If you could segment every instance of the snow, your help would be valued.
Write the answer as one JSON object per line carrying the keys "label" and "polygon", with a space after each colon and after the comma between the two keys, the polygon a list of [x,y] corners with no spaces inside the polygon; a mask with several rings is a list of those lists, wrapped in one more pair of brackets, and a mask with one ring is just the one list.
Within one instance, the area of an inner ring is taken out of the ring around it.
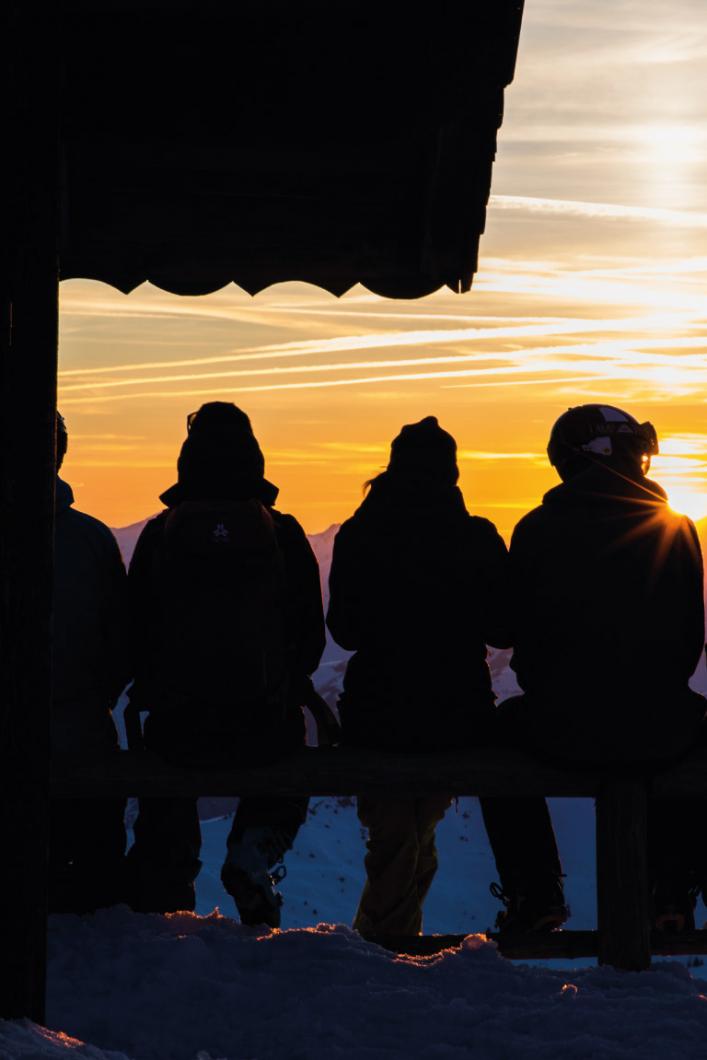
{"label": "snow", "polygon": [[428,959],[397,958],[362,940],[346,927],[328,925],[263,934],[215,913],[206,918],[184,913],[167,917],[134,914],[122,907],[86,918],[56,917],[50,934],[48,1024],[64,1036],[27,1024],[0,1024],[0,1057],[57,1060],[68,1051],[95,1060],[124,1056],[140,1060],[194,1060],[287,1058],[293,1060],[379,1060],[407,1057],[543,1060],[556,1057],[565,1060],[663,1060],[668,1056],[703,1059],[707,1037],[707,984],[691,977],[685,966],[666,962],[645,973],[620,973],[605,969],[581,969],[571,972],[533,968],[506,961],[482,936],[470,936],[460,947]]}
{"label": "snow", "polygon": [[[426,904],[426,930],[453,933],[472,932],[461,945],[432,958],[396,957],[364,941],[348,928],[363,879],[364,837],[351,799],[312,799],[308,818],[288,859],[282,932],[244,928],[213,905],[232,910],[218,877],[230,815],[202,821],[204,867],[197,882],[198,912],[165,916],[134,914],[123,906],[88,917],[54,916],[50,924],[47,1029],[25,1022],[0,1024],[0,1060],[58,1060],[68,1054],[88,1060],[394,1060],[419,1056],[445,1060],[663,1060],[667,1057],[704,1058],[707,1038],[707,985],[680,962],[659,962],[649,973],[624,973],[570,961],[515,963],[502,958],[482,934],[497,910],[486,886],[495,875],[476,799],[459,799],[438,829],[440,869]],[[593,861],[593,807],[589,800],[552,800],[552,811],[568,877],[573,927],[594,927]]]}

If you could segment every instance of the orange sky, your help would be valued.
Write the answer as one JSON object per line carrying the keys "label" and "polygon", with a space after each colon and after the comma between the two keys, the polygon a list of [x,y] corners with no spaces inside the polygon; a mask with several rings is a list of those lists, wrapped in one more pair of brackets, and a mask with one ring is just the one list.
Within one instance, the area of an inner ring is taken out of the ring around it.
{"label": "orange sky", "polygon": [[458,439],[463,487],[469,509],[494,519],[504,534],[556,479],[543,454],[550,425],[567,405],[594,399],[621,405],[655,423],[664,446],[653,468],[677,507],[697,516],[707,514],[707,113],[707,25],[702,0],[677,0],[670,11],[658,0],[597,0],[591,5],[570,0],[533,0],[526,8],[516,80],[509,90],[479,275],[469,295],[440,292],[417,302],[387,302],[358,287],[341,299],[301,284],[280,285],[252,298],[233,286],[204,298],[178,298],[145,285],[129,297],[93,281],[66,281],[61,288],[60,404],[69,425],[70,447],[64,473],[75,489],[78,506],[119,527],[158,510],[157,495],[172,481],[186,413],[213,398],[234,400],[249,412],[267,458],[267,475],[281,487],[280,507],[297,515],[311,532],[345,518],[361,499],[361,483],[384,465],[390,440],[402,425],[432,412]]}

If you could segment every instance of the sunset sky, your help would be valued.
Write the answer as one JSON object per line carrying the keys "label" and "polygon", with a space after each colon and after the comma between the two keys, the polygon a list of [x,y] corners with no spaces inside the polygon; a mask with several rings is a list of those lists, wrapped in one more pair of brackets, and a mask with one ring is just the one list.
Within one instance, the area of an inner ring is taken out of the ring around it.
{"label": "sunset sky", "polygon": [[281,487],[279,507],[297,515],[310,532],[344,519],[362,499],[362,483],[385,464],[390,441],[402,424],[432,413],[458,438],[463,491],[470,510],[493,519],[505,535],[556,479],[544,456],[550,424],[568,405],[595,400],[620,405],[657,426],[662,452],[652,467],[676,508],[696,517],[707,515],[707,18],[704,0],[527,0],[515,81],[509,89],[479,270],[471,293],[460,296],[444,291],[414,302],[384,300],[358,287],[340,299],[305,284],[279,285],[253,298],[233,286],[201,299],[178,297],[145,285],[128,297],[96,281],[65,281],[61,288],[60,405],[71,433],[65,476],[75,488],[77,506],[118,527],[159,511],[158,494],[172,482],[187,413],[209,399],[233,400],[248,411],[266,456],[266,475]]}

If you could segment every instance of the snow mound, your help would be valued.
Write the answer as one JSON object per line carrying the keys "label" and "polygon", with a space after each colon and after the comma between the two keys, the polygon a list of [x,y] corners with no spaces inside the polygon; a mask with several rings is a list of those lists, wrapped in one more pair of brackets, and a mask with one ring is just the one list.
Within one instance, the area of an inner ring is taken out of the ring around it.
{"label": "snow mound", "polygon": [[693,978],[683,965],[662,962],[651,972],[637,974],[601,969],[561,971],[516,965],[504,959],[483,936],[469,936],[462,946],[430,959],[397,958],[364,941],[346,927],[328,925],[263,934],[218,914],[137,915],[122,907],[84,918],[53,917],[50,935],[48,1021],[53,1033],[26,1023],[0,1024],[0,1058],[55,1060],[68,1052],[88,1060],[118,1060],[120,1054],[139,1060],[268,1060],[337,1060],[344,1057],[371,1060],[420,1056],[450,1060],[472,1056],[477,1060],[533,1060],[561,1057],[565,1060],[663,1060],[667,1056],[703,1059],[707,1037],[707,984]]}

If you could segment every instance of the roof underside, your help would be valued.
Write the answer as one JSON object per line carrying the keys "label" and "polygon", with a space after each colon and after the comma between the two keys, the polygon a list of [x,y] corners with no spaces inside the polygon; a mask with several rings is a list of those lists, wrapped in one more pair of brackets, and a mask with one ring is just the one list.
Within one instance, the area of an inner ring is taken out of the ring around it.
{"label": "roof underside", "polygon": [[177,294],[207,293],[232,281],[252,293],[279,281],[303,279],[339,295],[358,282],[381,295],[414,299],[446,284],[454,290],[468,290],[476,267],[505,86],[512,78],[521,19],[522,0],[449,0],[430,5],[423,20],[395,4],[313,2],[279,3],[257,0],[210,3],[64,0],[62,53],[65,59],[61,109],[64,164],[61,276],[99,279],[127,292],[146,280]]}

